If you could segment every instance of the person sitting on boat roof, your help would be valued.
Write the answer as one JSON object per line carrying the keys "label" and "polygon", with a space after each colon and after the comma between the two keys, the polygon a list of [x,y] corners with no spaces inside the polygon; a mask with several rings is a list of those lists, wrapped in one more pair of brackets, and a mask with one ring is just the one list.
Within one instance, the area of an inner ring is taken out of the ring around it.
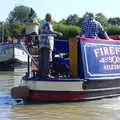
{"label": "person sitting on boat roof", "polygon": [[50,73],[50,62],[52,62],[52,54],[54,47],[54,37],[58,35],[61,36],[62,36],[62,33],[60,32],[54,31],[52,25],[52,15],[49,13],[47,13],[45,17],[45,20],[41,26],[41,31],[39,43],[40,44],[39,51],[40,60],[39,61],[40,70],[39,72],[41,77],[48,77],[48,76]]}
{"label": "person sitting on boat roof", "polygon": [[96,39],[99,38],[99,34],[101,37],[101,35],[105,37],[105,39],[109,40],[109,36],[108,36],[106,31],[104,29],[100,22],[99,23],[96,19],[95,21],[95,15],[92,13],[88,13],[87,16],[86,16],[84,21],[83,22],[81,29],[80,35],[81,37],[94,38]]}

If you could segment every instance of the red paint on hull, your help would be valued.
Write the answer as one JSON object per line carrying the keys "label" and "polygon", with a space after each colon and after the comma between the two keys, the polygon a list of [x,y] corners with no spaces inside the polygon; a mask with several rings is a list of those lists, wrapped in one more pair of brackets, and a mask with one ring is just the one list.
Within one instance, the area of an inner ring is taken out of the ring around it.
{"label": "red paint on hull", "polygon": [[33,100],[48,101],[75,101],[84,99],[83,92],[81,91],[75,91],[67,92],[63,91],[62,93],[62,91],[58,92],[54,91],[56,92],[52,91],[30,91],[30,93],[28,98],[29,100]]}

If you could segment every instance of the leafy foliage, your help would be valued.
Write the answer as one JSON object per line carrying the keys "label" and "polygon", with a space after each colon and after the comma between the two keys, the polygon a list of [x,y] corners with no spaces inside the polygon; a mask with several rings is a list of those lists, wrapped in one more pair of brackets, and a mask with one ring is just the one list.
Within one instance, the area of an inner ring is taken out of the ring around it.
{"label": "leafy foliage", "polygon": [[30,8],[25,6],[16,6],[13,11],[10,12],[7,19],[9,23],[10,22],[15,22],[15,21],[19,22],[23,22],[31,17],[31,13],[32,15],[34,12],[34,16],[36,16],[36,14],[33,9]]}
{"label": "leafy foliage", "polygon": [[116,18],[110,18],[108,19],[108,23],[112,25],[119,25],[120,27],[120,18],[118,17],[114,17]]}
{"label": "leafy foliage", "polygon": [[16,37],[16,35],[21,33],[25,31],[25,24],[24,23],[16,22],[12,22],[14,23],[10,23],[9,26],[9,33],[11,34],[8,34],[12,37]]}
{"label": "leafy foliage", "polygon": [[120,35],[120,27],[118,26],[113,25],[115,26],[112,25],[107,25],[109,26],[105,27],[106,30],[109,35]]}
{"label": "leafy foliage", "polygon": [[[25,29],[26,25],[25,26],[24,21],[32,17],[37,17],[36,13],[35,12],[32,8],[26,6],[20,5],[21,6],[17,6],[11,11],[10,12],[7,19],[7,22],[4,23],[4,28],[5,38],[10,37],[16,37],[16,34],[23,33],[25,33]],[[59,31],[63,33],[63,37],[61,38],[60,36],[60,39],[65,39],[67,40],[71,38],[76,36],[80,31],[80,28],[82,23],[84,19],[88,13],[87,11],[82,17],[80,17],[76,14],[70,15],[66,18],[68,19],[62,19],[61,21],[57,22],[54,21],[54,26],[53,24],[54,30]],[[111,18],[107,19],[102,13],[97,13],[96,16],[96,20],[98,20],[105,28],[109,35],[120,34],[120,19],[119,17]],[[1,26],[0,27],[0,38],[2,38],[2,30],[3,30]],[[40,19],[39,22],[40,22],[44,21]],[[5,27],[6,26],[8,27]]]}
{"label": "leafy foliage", "polygon": [[58,24],[54,24],[53,28],[54,26],[54,30],[59,31],[63,33],[63,35],[62,39],[66,39],[67,40],[74,37],[80,32],[80,28],[76,26],[72,25]]}
{"label": "leafy foliage", "polygon": [[106,25],[108,24],[108,20],[107,19],[102,13],[98,13],[97,15],[96,13],[96,20],[100,22],[101,24],[105,26]]}

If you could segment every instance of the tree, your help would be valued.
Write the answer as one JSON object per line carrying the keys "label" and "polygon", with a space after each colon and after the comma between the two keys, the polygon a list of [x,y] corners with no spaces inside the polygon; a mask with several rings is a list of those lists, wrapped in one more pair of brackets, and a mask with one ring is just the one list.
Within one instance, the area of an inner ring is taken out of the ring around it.
{"label": "tree", "polygon": [[36,17],[37,17],[37,16],[35,12],[32,8],[21,5],[22,6],[17,6],[13,9],[14,10],[10,12],[8,16],[6,24],[7,22],[8,26],[7,24],[8,28],[7,29],[8,32],[10,37],[16,37],[16,35],[22,32],[25,32],[25,23],[23,23],[27,21],[26,20]]}
{"label": "tree", "polygon": [[84,20],[84,18],[82,16],[79,20],[79,26],[81,27]]}
{"label": "tree", "polygon": [[25,24],[23,23],[17,22],[13,22],[9,24],[9,29],[8,27],[9,31],[9,36],[11,36],[13,38],[17,36],[17,34],[19,34],[23,32],[24,32],[25,28]]}
{"label": "tree", "polygon": [[118,17],[114,17],[116,18],[110,18],[108,19],[108,23],[112,25],[119,25],[120,27],[120,18]]}
{"label": "tree", "polygon": [[59,21],[60,24],[66,24],[66,19],[61,19],[63,20]]}
{"label": "tree", "polygon": [[66,20],[64,19],[61,20],[60,23],[69,25],[73,25],[78,26],[79,24],[79,19],[80,19],[78,15],[76,14],[72,15],[69,15],[67,19]]}
{"label": "tree", "polygon": [[9,34],[9,29],[8,31],[9,25],[6,23],[8,22],[0,22],[0,42],[1,40],[4,41],[8,38]]}
{"label": "tree", "polygon": [[79,19],[80,19],[77,14],[73,14],[75,15],[69,15],[66,21],[68,25],[69,24],[74,25],[79,25]]}
{"label": "tree", "polygon": [[[101,23],[101,24],[105,26],[106,25],[108,24],[108,21],[106,17],[101,13],[97,13],[95,16],[95,19]],[[87,12],[83,15],[83,19],[85,19],[88,15],[89,12]],[[82,20],[82,19],[81,18],[81,20]]]}
{"label": "tree", "polygon": [[96,16],[96,20],[100,22],[101,24],[105,26],[106,25],[108,24],[108,21],[106,17],[101,13],[97,13]]}
{"label": "tree", "polygon": [[8,22],[16,22],[14,21],[19,22],[23,22],[27,19],[29,19],[33,14],[35,18],[37,16],[34,10],[31,8],[21,5],[22,6],[17,6],[13,9],[14,10],[10,12],[7,19]]}

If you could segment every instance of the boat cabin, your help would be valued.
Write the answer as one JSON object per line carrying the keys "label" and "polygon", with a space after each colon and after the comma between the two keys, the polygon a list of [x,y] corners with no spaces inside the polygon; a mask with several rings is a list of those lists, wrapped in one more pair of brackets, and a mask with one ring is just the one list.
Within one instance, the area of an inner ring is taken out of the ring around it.
{"label": "boat cabin", "polygon": [[55,47],[54,54],[53,65],[51,69],[53,70],[53,75],[57,75],[55,77],[59,74],[60,77],[67,78],[72,78],[89,79],[106,78],[111,77],[116,78],[120,76],[119,74],[120,72],[120,41],[118,40],[107,40],[99,39],[83,38],[79,37],[81,38],[74,38],[67,41],[68,40],[55,40]]}

